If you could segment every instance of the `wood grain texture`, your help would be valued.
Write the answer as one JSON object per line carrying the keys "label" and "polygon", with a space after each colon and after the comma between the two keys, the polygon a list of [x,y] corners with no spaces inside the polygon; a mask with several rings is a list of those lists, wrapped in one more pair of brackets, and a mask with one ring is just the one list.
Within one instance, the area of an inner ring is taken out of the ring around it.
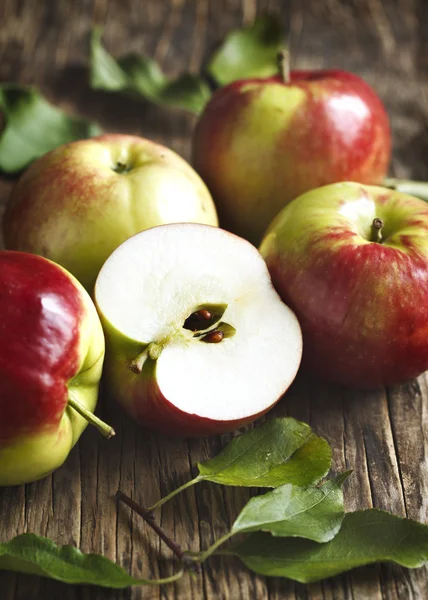
{"label": "wood grain texture", "polygon": [[[304,0],[291,2],[272,0],[0,0],[0,80],[36,84],[52,100],[67,110],[95,118],[106,130],[129,132],[146,136],[167,144],[188,159],[194,118],[177,111],[166,111],[148,104],[90,91],[87,84],[88,36],[93,24],[104,25],[106,46],[116,55],[131,51],[143,52],[158,59],[169,74],[197,70],[226,32],[265,11],[280,14],[289,33],[294,67],[336,66],[360,73],[374,86],[385,103],[391,117],[394,139],[393,175],[428,179],[428,134],[428,3],[424,0]],[[103,400],[99,413],[116,428],[117,437],[108,442],[89,429],[62,468],[46,479],[32,485],[0,490],[0,541],[6,540],[20,532],[31,531],[52,537],[58,544],[73,543],[85,551],[101,552],[136,574],[154,578],[172,573],[171,556],[137,515],[115,504],[114,495],[118,488],[146,506],[185,481],[195,472],[197,462],[215,454],[231,436],[199,440],[176,440],[151,434],[134,425],[117,407]],[[331,387],[299,377],[273,414],[294,416],[308,422],[333,445],[335,472],[351,467],[355,472],[345,485],[348,509],[377,506],[426,522],[428,501],[427,422],[428,377],[397,388],[367,393]],[[82,586],[72,587],[29,576],[0,572],[0,600],[104,600],[248,598],[275,600],[423,599],[428,597],[427,569],[412,571],[390,566],[369,567],[319,584],[304,586],[290,581],[253,576],[236,561],[212,559],[195,579],[187,576],[170,588],[144,588],[113,591]],[[204,549],[226,530],[249,496],[249,491],[204,484],[191,488],[164,507],[159,516],[162,525],[185,549]],[[5,205],[12,181],[0,178],[0,207]]]}

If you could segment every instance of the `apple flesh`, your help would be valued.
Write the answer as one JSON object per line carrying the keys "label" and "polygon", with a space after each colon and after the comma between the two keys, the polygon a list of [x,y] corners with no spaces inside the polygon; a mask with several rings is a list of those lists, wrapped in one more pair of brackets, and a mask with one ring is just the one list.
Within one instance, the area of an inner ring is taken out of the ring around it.
{"label": "apple flesh", "polygon": [[195,131],[193,147],[193,164],[210,189],[219,214],[220,225],[257,244],[271,221],[286,204],[306,191],[330,183],[349,180],[369,184],[380,184],[387,173],[391,151],[391,138],[388,118],[381,101],[372,89],[359,77],[348,72],[333,70],[291,72],[290,79],[285,81],[278,76],[265,79],[248,79],[235,82],[217,91],[207,105],[199,120]]}
{"label": "apple flesh", "polygon": [[294,378],[301,359],[301,332],[295,316],[282,302],[272,286],[265,263],[256,249],[246,241],[220,229],[197,224],[171,224],[144,231],[127,240],[110,256],[101,270],[95,286],[95,299],[106,335],[106,368],[107,388],[132,417],[142,424],[168,434],[183,436],[196,436],[226,432],[250,422],[270,409],[286,390]]}
{"label": "apple flesh", "polygon": [[188,163],[168,148],[137,136],[110,134],[95,138],[74,142],[58,148],[34,162],[21,178],[13,190],[4,218],[4,235],[6,248],[42,255],[60,264],[72,273],[91,293],[97,275],[102,265],[113,250],[130,236],[149,227],[172,222],[196,222],[217,225],[216,211],[211,197],[205,185]]}
{"label": "apple flesh", "polygon": [[302,328],[304,344],[303,365],[318,376],[336,383],[362,388],[374,388],[402,383],[428,370],[428,205],[420,199],[384,188],[350,183],[339,183],[310,191],[291,202],[273,221],[259,249],[266,261],[277,291],[296,313]]}
{"label": "apple flesh", "polygon": [[[32,481],[43,477],[61,465],[87,425],[87,420],[78,413],[76,409],[85,414],[95,409],[104,355],[104,338],[100,322],[92,301],[77,280],[60,267],[41,257],[12,251],[0,251],[0,486],[15,485]],[[106,425],[105,433],[112,433]]]}

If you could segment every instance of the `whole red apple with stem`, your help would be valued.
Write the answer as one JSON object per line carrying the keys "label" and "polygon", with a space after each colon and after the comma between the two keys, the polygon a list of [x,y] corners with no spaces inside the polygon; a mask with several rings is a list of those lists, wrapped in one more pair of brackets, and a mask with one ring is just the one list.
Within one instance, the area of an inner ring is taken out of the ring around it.
{"label": "whole red apple with stem", "polygon": [[13,251],[0,251],[0,486],[21,484],[41,478],[62,464],[85,428],[88,421],[97,426],[107,438],[115,432],[93,414],[96,404],[104,354],[104,336],[99,319],[90,297],[77,280],[59,266],[41,257]]}
{"label": "whole red apple with stem", "polygon": [[391,138],[388,118],[380,99],[364,80],[356,75],[341,70],[288,71],[288,56],[283,54],[281,75],[264,79],[250,79],[237,81],[217,91],[207,105],[196,126],[193,145],[193,164],[208,186],[214,198],[219,215],[220,225],[258,244],[269,223],[286,204],[304,192],[322,185],[339,181],[356,181],[368,184],[380,184],[386,175],[391,155]]}
{"label": "whole red apple with stem", "polygon": [[146,139],[131,135],[107,134],[100,137],[77,141],[57,148],[34,162],[19,180],[12,192],[3,223],[5,244],[8,249],[29,252],[44,256],[60,264],[74,275],[91,292],[100,268],[112,251],[130,236],[144,229],[171,222],[193,222],[217,225],[217,214],[211,197],[204,183],[187,162],[170,149]]}
{"label": "whole red apple with stem", "polygon": [[310,191],[291,202],[274,220],[263,239],[260,250],[266,261],[275,287],[283,299],[297,314],[303,333],[303,365],[318,376],[336,383],[362,388],[370,388],[401,383],[417,376],[428,369],[428,205],[423,201],[406,194],[384,188],[353,183],[338,183]]}

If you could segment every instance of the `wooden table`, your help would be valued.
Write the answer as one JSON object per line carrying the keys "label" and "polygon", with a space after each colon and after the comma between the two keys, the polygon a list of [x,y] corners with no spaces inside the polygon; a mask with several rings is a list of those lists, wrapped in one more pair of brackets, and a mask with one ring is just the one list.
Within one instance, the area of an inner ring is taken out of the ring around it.
{"label": "wooden table", "polygon": [[[357,72],[376,88],[391,115],[395,148],[392,170],[393,175],[428,179],[428,139],[426,127],[428,108],[428,2],[424,0],[312,0],[288,2],[277,0],[26,0],[0,0],[0,79],[6,81],[37,84],[50,99],[66,109],[94,118],[107,130],[140,134],[167,144],[188,158],[194,118],[185,114],[90,91],[87,84],[88,36],[93,23],[105,25],[105,45],[116,55],[135,50],[155,57],[171,75],[186,69],[196,70],[227,31],[265,11],[279,13],[290,30],[294,66],[305,67],[337,66]],[[118,488],[146,505],[189,479],[197,461],[213,455],[225,444],[229,436],[200,440],[177,440],[156,436],[134,425],[117,407],[103,402],[99,413],[116,428],[117,437],[108,443],[89,428],[62,468],[39,483],[0,491],[0,541],[4,541],[21,532],[30,531],[49,536],[59,544],[73,543],[85,551],[101,552],[134,573],[152,577],[169,574],[172,565],[164,563],[170,554],[141,519],[123,506],[118,510],[113,497]],[[377,506],[426,522],[428,497],[427,420],[428,378],[424,377],[398,388],[365,393],[331,387],[299,378],[274,411],[274,415],[290,415],[309,422],[319,434],[326,437],[334,449],[334,470],[355,469],[345,488],[347,509]],[[211,560],[194,580],[186,576],[175,586],[114,591],[90,587],[71,587],[31,576],[0,573],[0,600],[149,599],[307,599],[400,599],[428,597],[427,569],[409,571],[391,566],[375,566],[311,586],[251,575],[238,561]],[[202,484],[185,492],[162,510],[161,524],[185,548],[200,550],[224,533],[249,496],[249,491]],[[0,205],[6,202],[12,180],[0,179]]]}

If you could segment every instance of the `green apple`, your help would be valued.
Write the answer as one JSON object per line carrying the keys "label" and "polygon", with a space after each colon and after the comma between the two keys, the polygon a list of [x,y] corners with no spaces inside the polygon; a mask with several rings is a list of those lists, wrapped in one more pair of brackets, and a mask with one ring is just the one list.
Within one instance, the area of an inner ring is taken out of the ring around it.
{"label": "green apple", "polygon": [[264,261],[255,247],[245,240],[218,228],[195,224],[169,224],[142,232],[129,239],[113,252],[100,271],[95,287],[95,299],[106,333],[106,378],[108,391],[139,423],[170,435],[193,436],[222,433],[247,424],[266,412],[276,403],[294,379],[301,359],[301,332],[296,318],[274,290]]}
{"label": "green apple", "polygon": [[88,419],[108,437],[115,433],[92,414],[96,406],[104,354],[104,336],[96,310],[88,294],[76,279],[59,266],[39,256],[11,251],[0,251],[0,486],[15,485],[30,482],[43,477],[61,465],[87,425]]}
{"label": "green apple", "polygon": [[114,249],[133,234],[150,227],[173,222],[195,222],[217,226],[217,215],[212,199],[204,183],[187,162],[169,149],[145,139],[128,135],[109,134],[96,138],[74,142],[58,148],[34,162],[21,178],[13,190],[5,215],[3,228],[6,248],[39,254],[60,264],[77,277],[90,292],[102,265]]}
{"label": "green apple", "polygon": [[423,201],[406,194],[379,187],[350,183],[338,183],[310,191],[291,202],[275,219],[266,233],[260,249],[266,261],[277,291],[296,313],[303,331],[303,365],[318,376],[333,382],[361,388],[373,388],[401,383],[428,370],[428,205]]}

